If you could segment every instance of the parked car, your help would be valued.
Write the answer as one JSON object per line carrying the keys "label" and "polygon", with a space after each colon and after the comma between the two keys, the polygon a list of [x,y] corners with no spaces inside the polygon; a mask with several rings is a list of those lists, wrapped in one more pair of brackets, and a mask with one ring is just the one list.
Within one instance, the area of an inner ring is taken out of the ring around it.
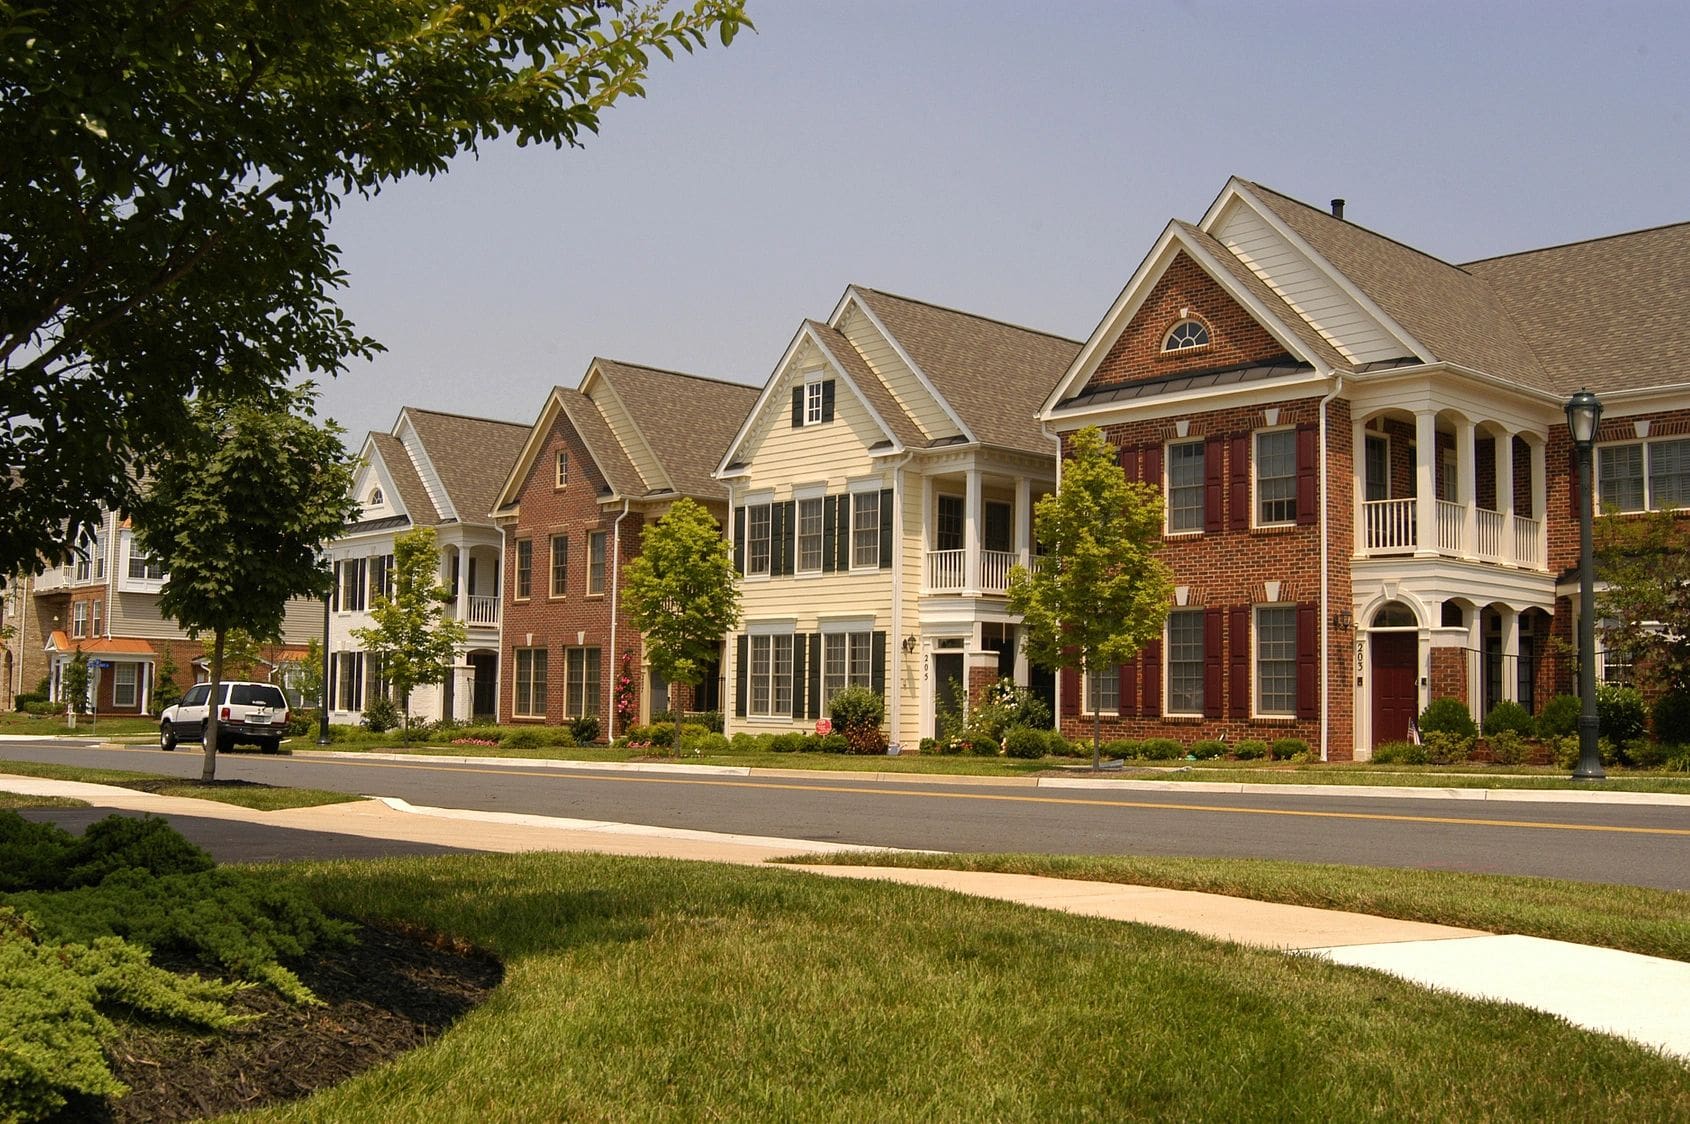
{"label": "parked car", "polygon": [[[232,681],[219,684],[219,750],[224,751],[239,743],[254,744],[264,753],[276,753],[290,717],[287,701],[280,687],[269,683]],[[173,751],[179,742],[203,742],[210,717],[210,683],[200,683],[189,688],[177,704],[164,709],[161,715],[160,748]]]}

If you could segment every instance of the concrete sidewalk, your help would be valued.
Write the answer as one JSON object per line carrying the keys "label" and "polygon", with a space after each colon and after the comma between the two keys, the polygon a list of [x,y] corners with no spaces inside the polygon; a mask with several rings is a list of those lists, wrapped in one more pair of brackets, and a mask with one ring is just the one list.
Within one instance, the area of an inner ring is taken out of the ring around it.
{"label": "concrete sidewalk", "polygon": [[[983,872],[820,865],[792,868],[824,876],[897,881],[1083,915],[1175,928],[1221,940],[1324,957],[1338,963],[1375,968],[1417,983],[1469,997],[1513,1002],[1557,1015],[1575,1024],[1630,1039],[1690,1061],[1690,964],[1576,944],[1177,890]],[[0,775],[0,791],[76,798],[110,810],[263,823],[267,827],[422,843],[491,852],[573,851],[753,864],[796,855],[880,851],[884,848],[526,815],[414,806],[392,797],[266,813],[206,800],[162,796],[113,786]]]}

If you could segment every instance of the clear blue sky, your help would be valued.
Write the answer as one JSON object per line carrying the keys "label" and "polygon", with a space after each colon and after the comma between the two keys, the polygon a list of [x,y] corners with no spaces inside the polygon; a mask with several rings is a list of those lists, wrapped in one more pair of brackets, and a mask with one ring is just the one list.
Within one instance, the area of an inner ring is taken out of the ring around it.
{"label": "clear blue sky", "polygon": [[326,385],[322,405],[358,442],[367,429],[389,429],[401,404],[531,422],[552,385],[574,385],[594,355],[762,384],[804,317],[824,318],[851,282],[1085,339],[1170,217],[1197,219],[1233,173],[1317,205],[1345,196],[1349,219],[1454,262],[1690,219],[1690,3],[1169,3],[985,0],[750,0],[757,33],[653,69],[646,99],[615,106],[583,150],[491,146],[438,179],[412,181],[345,208],[332,227],[351,278],[342,305],[389,352]]}

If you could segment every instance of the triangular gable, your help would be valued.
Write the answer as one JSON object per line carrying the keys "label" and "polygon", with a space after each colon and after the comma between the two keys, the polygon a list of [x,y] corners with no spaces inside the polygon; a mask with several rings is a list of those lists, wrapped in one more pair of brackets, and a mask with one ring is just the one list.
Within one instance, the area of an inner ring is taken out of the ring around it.
{"label": "triangular gable", "polygon": [[604,362],[596,357],[580,384],[579,391],[597,405],[627,457],[651,491],[675,491],[674,482],[652,444],[640,428],[633,412],[623,400]]}
{"label": "triangular gable", "polygon": [[514,513],[522,492],[535,467],[536,460],[560,418],[568,421],[591,459],[600,477],[610,484],[613,494],[606,499],[627,498],[644,493],[643,482],[636,488],[631,485],[638,475],[624,457],[617,464],[615,454],[621,450],[603,450],[604,435],[595,436],[587,431],[594,428],[583,418],[570,410],[566,398],[571,395],[579,396],[579,392],[554,387],[540,413],[530,428],[529,434],[498,495],[494,509],[496,515],[504,516]]}
{"label": "triangular gable", "polygon": [[[1338,354],[1305,338],[1268,303],[1268,294],[1256,292],[1183,224],[1170,222],[1042,406],[1041,414],[1081,393],[1099,377],[1106,382],[1125,383],[1209,369],[1281,362],[1286,358],[1328,374]],[[1206,323],[1211,339],[1210,347],[1162,358],[1162,335],[1179,320],[1189,317]]]}
{"label": "triangular gable", "polygon": [[[352,497],[362,505],[357,521],[379,519],[395,516],[406,516],[412,523],[429,522],[409,510],[402,488],[398,484],[394,473],[388,466],[382,445],[375,440],[376,435],[371,434],[360,451],[359,458],[360,463],[352,483]],[[383,499],[379,505],[371,506],[368,502],[372,487],[380,490]]]}
{"label": "triangular gable", "polygon": [[[874,363],[870,357],[874,348],[855,341],[853,345],[907,413],[917,422],[926,437],[949,436],[941,425],[923,424],[924,407],[930,404],[950,429],[970,443],[979,440],[916,360],[876,314],[872,306],[855,285],[849,285],[827,321],[829,327],[841,331],[853,312],[857,313],[887,350],[893,362],[884,365]],[[899,386],[907,380],[898,376],[907,374],[908,386]]]}
{"label": "triangular gable", "polygon": [[423,487],[440,518],[447,521],[460,519],[443,481],[429,456],[423,441],[409,415],[409,407],[402,409],[393,429],[392,434],[404,447]]}

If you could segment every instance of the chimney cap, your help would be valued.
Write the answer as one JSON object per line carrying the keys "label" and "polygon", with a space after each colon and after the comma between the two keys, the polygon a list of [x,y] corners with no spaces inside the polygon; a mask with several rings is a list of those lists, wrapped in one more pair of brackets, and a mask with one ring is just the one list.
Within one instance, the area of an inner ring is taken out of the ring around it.
{"label": "chimney cap", "polygon": [[1332,217],[1342,220],[1344,217],[1344,211],[1346,200],[1343,198],[1334,198],[1330,200],[1331,213]]}

